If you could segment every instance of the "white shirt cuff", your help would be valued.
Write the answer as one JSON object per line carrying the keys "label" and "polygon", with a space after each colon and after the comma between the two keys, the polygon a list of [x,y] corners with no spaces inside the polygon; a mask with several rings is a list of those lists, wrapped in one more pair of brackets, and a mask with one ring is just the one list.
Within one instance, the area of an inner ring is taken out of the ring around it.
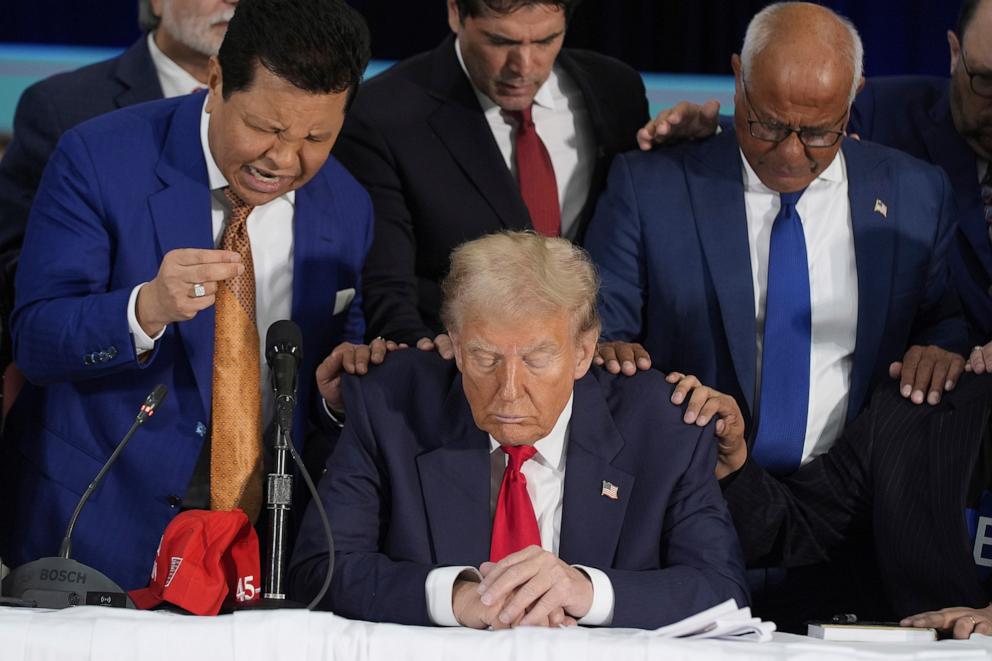
{"label": "white shirt cuff", "polygon": [[335,412],[330,409],[325,399],[321,399],[324,410],[326,414],[335,425],[339,428],[343,427],[343,422],[338,416]]}
{"label": "white shirt cuff", "polygon": [[593,595],[592,604],[588,613],[577,621],[578,625],[593,626],[608,626],[612,624],[615,601],[614,591],[609,577],[601,570],[581,565],[573,565],[573,567],[585,573],[589,578],[593,587]]}
{"label": "white shirt cuff", "polygon": [[454,583],[465,572],[481,581],[481,575],[475,567],[462,566],[434,568],[428,575],[425,584],[425,589],[429,618],[432,623],[438,626],[456,627],[461,625],[457,620],[453,611],[452,599]]}
{"label": "white shirt cuff", "polygon": [[129,298],[127,311],[127,315],[130,331],[133,337],[136,353],[139,356],[154,349],[155,342],[161,338],[165,331],[165,327],[153,338],[148,336],[141,327],[136,316],[136,311],[137,297],[141,288],[148,283],[146,282],[140,284],[133,289]]}

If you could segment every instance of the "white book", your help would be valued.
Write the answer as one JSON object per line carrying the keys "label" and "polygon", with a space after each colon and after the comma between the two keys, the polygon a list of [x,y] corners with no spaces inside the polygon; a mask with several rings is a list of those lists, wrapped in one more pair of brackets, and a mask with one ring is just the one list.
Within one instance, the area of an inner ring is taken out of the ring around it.
{"label": "white book", "polygon": [[918,628],[902,627],[896,624],[880,624],[874,623],[852,624],[836,624],[823,623],[808,625],[807,636],[830,641],[851,642],[924,642],[937,640],[937,631],[932,628]]}

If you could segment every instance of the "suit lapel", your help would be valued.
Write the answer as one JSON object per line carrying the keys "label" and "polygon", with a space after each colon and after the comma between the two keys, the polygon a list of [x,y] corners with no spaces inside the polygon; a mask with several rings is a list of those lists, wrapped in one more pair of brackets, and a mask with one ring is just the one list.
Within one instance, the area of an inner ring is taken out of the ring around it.
{"label": "suit lapel", "polygon": [[488,435],[476,427],[462,389],[462,380],[460,374],[453,382],[445,402],[439,434],[442,446],[417,456],[416,462],[434,549],[434,562],[439,565],[476,565],[489,558],[491,533],[490,500],[490,447]]}
{"label": "suit lapel", "polygon": [[[892,280],[894,243],[902,211],[892,196],[891,184],[876,158],[867,156],[859,143],[852,140],[845,140],[842,148],[846,165],[858,284],[858,310],[856,340],[847,415],[848,422],[860,411],[872,379],[881,340],[885,331]],[[877,201],[881,201],[887,208],[886,216],[875,211]]]}
{"label": "suit lapel", "polygon": [[741,158],[734,131],[728,130],[704,143],[686,159],[687,180],[692,208],[701,245],[716,293],[727,343],[741,389],[753,416],[756,384],[756,328],[753,283],[745,206]]}
{"label": "suit lapel", "polygon": [[929,117],[933,122],[923,127],[923,136],[931,162],[943,168],[953,185],[960,230],[972,246],[974,254],[978,256],[986,273],[992,274],[992,255],[979,185],[976,156],[954,127],[947,90],[931,109]]}
{"label": "suit lapel", "polygon": [[429,125],[467,177],[487,201],[505,227],[518,230],[531,228],[529,213],[521,197],[518,186],[506,164],[469,81],[458,62],[452,37],[444,41],[433,54],[431,93],[441,104],[428,119]]}
{"label": "suit lapel", "polygon": [[116,78],[122,85],[124,89],[114,100],[116,107],[121,108],[144,102],[163,98],[163,93],[154,64],[149,51],[147,41],[147,36],[143,35],[140,39],[121,55],[115,71]]}
{"label": "suit lapel", "polygon": [[[566,454],[564,496],[559,545],[559,556],[568,563],[602,567],[612,566],[626,512],[634,485],[634,476],[610,464],[623,447],[623,441],[615,426],[599,385],[590,373],[575,384],[573,408]],[[604,480],[617,487],[617,500],[612,499],[603,495]]]}
{"label": "suit lapel", "polygon": [[[201,146],[199,125],[203,98],[203,93],[190,96],[178,105],[170,124],[156,172],[164,185],[162,189],[149,197],[148,204],[161,251],[159,260],[169,251],[182,248],[214,249],[211,215],[211,200],[205,163]],[[215,309],[211,307],[199,313],[191,320],[174,324],[169,332],[178,332],[194,373],[205,411],[210,412]]]}

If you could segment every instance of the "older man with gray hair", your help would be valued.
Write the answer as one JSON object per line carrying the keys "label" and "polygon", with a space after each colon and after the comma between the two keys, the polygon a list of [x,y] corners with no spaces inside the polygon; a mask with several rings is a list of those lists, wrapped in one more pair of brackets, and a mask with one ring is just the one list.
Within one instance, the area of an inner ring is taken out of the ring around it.
{"label": "older man with gray hair", "polygon": [[[731,57],[736,87],[734,127],[711,139],[674,148],[626,154],[616,160],[585,242],[603,277],[602,314],[604,338],[642,344],[660,371],[690,373],[726,396],[715,398],[693,393],[685,421],[706,424],[717,414],[727,418],[717,431],[724,442],[746,433],[751,459],[775,476],[784,476],[828,450],[866,403],[873,385],[890,377],[901,378],[902,397],[935,406],[961,375],[968,336],[948,280],[945,255],[953,236],[954,194],[944,172],[892,149],[845,139],[852,98],[861,84],[861,41],[851,23],[824,7],[802,1],[771,4],[750,21],[741,55]],[[678,387],[673,400],[680,404],[687,388]]]}
{"label": "older man with gray hair", "polygon": [[[734,597],[742,605],[747,599],[738,544],[712,471],[716,446],[713,429],[682,425],[678,408],[656,404],[672,390],[657,372],[618,377],[591,365],[599,332],[596,271],[584,251],[565,240],[520,232],[491,235],[463,245],[453,253],[450,273],[445,282],[443,315],[455,349],[455,363],[421,351],[397,352],[363,378],[346,381],[348,419],[320,490],[334,530],[336,551],[333,580],[323,606],[349,618],[410,624],[505,628],[510,626],[579,624],[655,628]],[[306,515],[290,571],[297,598],[309,599],[318,591],[328,569],[321,524],[312,508]]]}

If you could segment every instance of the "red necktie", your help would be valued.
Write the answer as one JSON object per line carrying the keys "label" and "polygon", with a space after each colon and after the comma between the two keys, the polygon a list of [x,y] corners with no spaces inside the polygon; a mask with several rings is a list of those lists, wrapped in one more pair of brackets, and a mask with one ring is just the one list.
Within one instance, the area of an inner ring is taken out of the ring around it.
{"label": "red necktie", "polygon": [[533,505],[527,492],[526,479],[521,470],[523,463],[535,455],[536,449],[532,446],[513,446],[501,445],[502,451],[507,454],[508,460],[501,485],[493,521],[490,561],[497,562],[507,556],[531,545],[541,546],[541,540]]}
{"label": "red necktie", "polygon": [[546,147],[537,132],[532,117],[532,108],[510,113],[518,123],[515,148],[519,188],[523,199],[529,211],[533,227],[539,234],[556,237],[560,235],[561,227],[561,214],[557,184],[552,162]]}

